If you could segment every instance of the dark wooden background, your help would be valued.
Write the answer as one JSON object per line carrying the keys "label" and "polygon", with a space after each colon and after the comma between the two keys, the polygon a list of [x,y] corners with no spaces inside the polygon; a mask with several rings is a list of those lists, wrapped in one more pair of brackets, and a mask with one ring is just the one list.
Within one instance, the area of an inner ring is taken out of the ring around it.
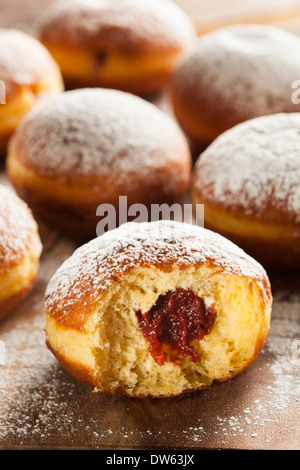
{"label": "dark wooden background", "polygon": [[[296,273],[275,274],[269,272],[274,297],[271,330],[264,349],[256,360],[246,371],[230,381],[212,386],[209,390],[167,400],[119,398],[93,392],[89,387],[78,382],[62,369],[45,346],[43,306],[45,288],[51,276],[64,259],[72,253],[75,247],[74,243],[41,226],[41,234],[44,244],[40,273],[34,290],[24,303],[0,325],[0,449],[203,449],[300,449],[300,414],[299,410],[300,382],[300,275]],[[200,33],[217,26],[231,22],[258,21],[277,24],[300,33],[300,2],[293,0],[282,1],[270,0],[251,1],[215,0],[208,2],[197,0],[178,1],[194,20]],[[36,1],[32,0],[0,0],[0,26],[11,26],[30,31],[37,17],[51,0]],[[4,167],[0,171],[0,182],[8,184]]]}

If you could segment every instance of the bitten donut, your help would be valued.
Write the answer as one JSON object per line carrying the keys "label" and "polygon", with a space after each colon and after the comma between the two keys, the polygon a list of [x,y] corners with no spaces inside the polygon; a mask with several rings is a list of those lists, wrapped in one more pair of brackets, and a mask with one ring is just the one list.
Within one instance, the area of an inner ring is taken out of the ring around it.
{"label": "bitten donut", "polygon": [[196,204],[204,204],[205,226],[224,235],[239,245],[247,252],[260,261],[266,267],[296,269],[300,269],[300,113],[280,114],[256,118],[236,126],[217,138],[202,154],[196,164],[192,184],[193,199]]}
{"label": "bitten donut", "polygon": [[172,79],[171,92],[171,99],[176,117],[188,136],[196,146],[203,147],[210,143],[219,135],[233,126],[252,118],[284,112],[295,112],[300,110],[300,105],[292,102],[292,85],[300,74],[300,38],[276,27],[261,25],[234,25],[203,35],[181,61]]}
{"label": "bitten donut", "polygon": [[191,154],[185,137],[175,122],[155,106],[139,97],[122,91],[92,88],[69,91],[39,105],[25,117],[11,140],[7,162],[8,174],[18,194],[28,203],[36,217],[70,235],[82,239],[96,237],[96,227],[100,221],[98,207],[103,204],[109,204],[119,212],[120,196],[126,196],[128,209],[135,204],[141,204],[148,208],[152,204],[173,203],[185,194],[189,186],[191,174]]}
{"label": "bitten donut", "polygon": [[6,186],[0,185],[0,321],[9,314],[21,303],[31,290],[36,279],[39,267],[39,260],[41,252],[41,242],[39,237],[37,225],[27,205],[21,200]]}
{"label": "bitten donut", "polygon": [[141,95],[151,94],[160,91],[168,83],[182,53],[192,43],[196,36],[194,27],[188,16],[176,5],[168,0],[112,0],[76,0],[71,2],[62,0],[50,7],[40,20],[37,30],[37,36],[48,49],[61,67],[67,88],[91,87],[96,86],[119,89]]}
{"label": "bitten donut", "polygon": [[32,108],[39,101],[63,91],[63,83],[61,74],[58,66],[53,59],[47,49],[34,38],[20,31],[12,29],[0,29],[0,139],[0,156],[4,157],[7,147],[7,142],[20,121]]}
{"label": "bitten donut", "polygon": [[169,221],[142,223],[130,222],[95,239],[77,249],[69,259],[64,262],[51,279],[46,291],[46,343],[66,370],[78,379],[102,391],[120,395],[163,397],[175,396],[184,392],[207,388],[215,381],[224,381],[238,374],[250,364],[262,349],[269,330],[272,296],[268,278],[263,268],[234,244],[217,234],[194,225]]}

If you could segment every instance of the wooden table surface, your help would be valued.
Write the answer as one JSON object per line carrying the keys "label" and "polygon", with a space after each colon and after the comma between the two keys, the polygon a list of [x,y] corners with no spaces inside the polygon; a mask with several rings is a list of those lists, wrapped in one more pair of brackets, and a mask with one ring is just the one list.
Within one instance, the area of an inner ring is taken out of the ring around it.
{"label": "wooden table surface", "polygon": [[[20,308],[0,324],[0,449],[193,449],[300,449],[300,413],[299,409],[300,383],[300,274],[283,274],[269,273],[274,297],[271,328],[265,347],[254,363],[244,372],[230,381],[213,385],[211,389],[172,399],[134,399],[114,397],[104,394],[94,393],[91,388],[78,382],[63,370],[45,346],[43,306],[45,286],[57,268],[75,249],[75,243],[41,226],[41,232],[44,248],[39,276],[33,291]],[[7,6],[6,1],[0,0],[0,26],[14,26],[26,30],[30,28],[36,16],[50,0],[39,2],[14,0]],[[0,171],[0,182],[8,184],[4,167]],[[194,18],[199,18],[199,9],[190,10]],[[188,0],[185,5],[189,10],[196,3]]]}

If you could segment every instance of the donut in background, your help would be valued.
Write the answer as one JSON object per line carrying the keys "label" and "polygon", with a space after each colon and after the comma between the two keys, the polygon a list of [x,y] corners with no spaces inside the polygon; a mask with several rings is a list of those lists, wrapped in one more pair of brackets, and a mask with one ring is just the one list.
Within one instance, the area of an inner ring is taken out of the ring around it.
{"label": "donut in background", "polygon": [[255,117],[283,112],[296,112],[300,110],[299,104],[294,104],[292,100],[292,83],[300,77],[300,38],[281,29],[265,25],[232,25],[211,32],[199,38],[194,46],[184,55],[172,79],[170,95],[175,115],[181,126],[194,144],[202,148],[208,145],[219,135],[235,125]]}
{"label": "donut in background", "polygon": [[22,121],[10,142],[7,163],[8,175],[17,192],[28,204],[37,218],[43,220],[51,226],[79,239],[92,238],[96,237],[96,227],[99,220],[97,209],[100,204],[111,204],[118,212],[120,196],[127,196],[128,207],[139,202],[148,208],[151,204],[172,203],[179,200],[187,193],[191,176],[191,154],[186,138],[176,123],[154,105],[137,96],[116,90],[90,88],[68,91],[39,105],[29,114]]}
{"label": "donut in background", "polygon": [[233,241],[258,260],[266,267],[278,270],[286,269],[297,270],[300,265],[300,113],[281,113],[275,115],[265,116],[253,119],[238,125],[219,136],[200,156],[195,166],[192,185],[193,200],[195,204],[205,204],[204,222],[205,227],[220,233]]}
{"label": "donut in background", "polygon": [[41,18],[37,26],[37,36],[48,49],[61,67],[67,88],[73,88],[97,86],[118,89],[140,95],[147,95],[158,92],[167,85],[182,53],[192,43],[196,36],[194,27],[188,16],[176,5],[168,0],[116,0],[112,2],[107,0],[76,0],[71,2],[62,0],[51,6]]}
{"label": "donut in background", "polygon": [[130,222],[110,231],[82,246],[59,267],[47,286],[45,307],[47,344],[64,368],[79,380],[108,393],[138,397],[168,397],[209,387],[215,381],[224,381],[241,372],[256,358],[263,346],[269,330],[272,296],[268,278],[263,268],[236,246],[219,235],[194,225],[177,222],[160,221],[140,224]]}
{"label": "donut in background", "polygon": [[27,296],[32,289],[38,273],[40,256],[42,248],[37,225],[28,207],[12,190],[1,184],[0,187],[0,320],[10,314]]}
{"label": "donut in background", "polygon": [[7,148],[7,144],[16,127],[22,118],[40,101],[57,94],[63,91],[63,82],[59,67],[45,47],[39,41],[27,34],[14,29],[0,29],[0,79],[3,86],[0,92],[4,94],[4,103],[0,104],[0,157],[5,155]]}

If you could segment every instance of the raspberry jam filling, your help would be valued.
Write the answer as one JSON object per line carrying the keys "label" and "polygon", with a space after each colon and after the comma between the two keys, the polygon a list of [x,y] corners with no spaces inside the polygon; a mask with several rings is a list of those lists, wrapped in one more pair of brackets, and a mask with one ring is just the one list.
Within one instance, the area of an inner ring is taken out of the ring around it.
{"label": "raspberry jam filling", "polygon": [[192,290],[187,290],[182,288],[178,288],[174,291],[170,291],[164,295],[160,295],[155,305],[147,312],[143,314],[139,311],[136,313],[140,327],[145,338],[150,344],[149,350],[153,358],[159,365],[163,365],[166,360],[179,363],[180,358],[188,356],[194,362],[200,359],[199,354],[192,347],[191,342],[195,340],[200,340],[211,331],[215,316],[214,305],[207,307],[204,302],[203,298],[196,295]]}

